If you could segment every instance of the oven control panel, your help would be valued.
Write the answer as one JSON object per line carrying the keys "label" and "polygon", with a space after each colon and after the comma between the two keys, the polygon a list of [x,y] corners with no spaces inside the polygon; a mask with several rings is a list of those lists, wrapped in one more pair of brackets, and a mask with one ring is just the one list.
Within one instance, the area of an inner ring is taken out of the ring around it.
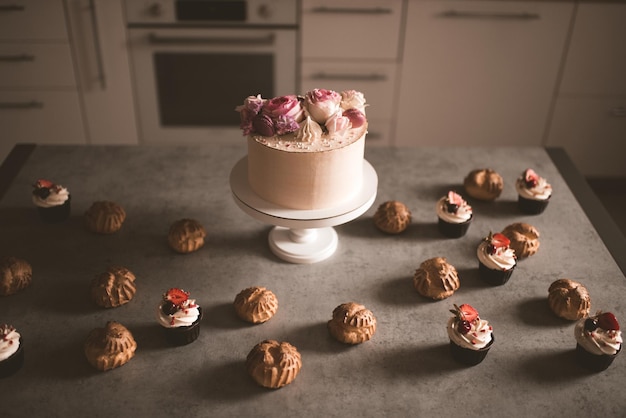
{"label": "oven control panel", "polygon": [[293,26],[297,25],[298,2],[294,0],[125,0],[126,20],[129,25],[171,24],[182,25],[205,25],[280,26]]}

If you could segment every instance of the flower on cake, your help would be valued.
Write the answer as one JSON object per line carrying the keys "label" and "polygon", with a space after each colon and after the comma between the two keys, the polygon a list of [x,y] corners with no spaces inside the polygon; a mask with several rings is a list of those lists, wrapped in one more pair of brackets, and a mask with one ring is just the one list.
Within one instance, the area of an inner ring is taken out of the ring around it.
{"label": "flower on cake", "polygon": [[241,122],[240,126],[244,135],[279,136],[295,132],[296,140],[310,141],[320,136],[322,132],[326,132],[333,138],[343,138],[350,129],[360,127],[366,123],[365,110],[365,99],[362,93],[354,90],[347,90],[340,93],[332,90],[320,89],[314,89],[301,96],[292,95],[280,96],[270,99],[263,99],[260,95],[247,97],[242,104],[234,109],[240,113]]}

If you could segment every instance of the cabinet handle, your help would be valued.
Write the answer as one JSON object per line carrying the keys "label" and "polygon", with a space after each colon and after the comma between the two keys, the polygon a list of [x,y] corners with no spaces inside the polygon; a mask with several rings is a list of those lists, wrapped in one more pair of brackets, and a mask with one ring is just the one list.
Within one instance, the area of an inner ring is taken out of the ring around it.
{"label": "cabinet handle", "polygon": [[152,33],[149,36],[149,42],[153,44],[202,44],[225,45],[244,45],[248,44],[255,45],[270,45],[274,43],[275,38],[274,34],[269,34],[265,36],[255,37],[246,36],[236,37],[237,36],[229,37],[212,37],[208,36],[204,37],[184,36],[162,36]]}
{"label": "cabinet handle", "polygon": [[25,6],[21,5],[12,4],[8,5],[0,5],[0,12],[6,12],[23,11],[25,10]]}
{"label": "cabinet handle", "polygon": [[626,108],[621,106],[617,106],[610,109],[610,114],[615,117],[626,117]]}
{"label": "cabinet handle", "polygon": [[536,13],[524,12],[494,12],[472,11],[467,11],[449,10],[441,13],[440,15],[445,18],[467,18],[490,19],[499,19],[522,20],[530,20],[539,19],[540,15]]}
{"label": "cabinet handle", "polygon": [[383,8],[379,7],[367,8],[356,8],[326,7],[322,6],[320,7],[312,8],[311,12],[315,13],[328,14],[390,14],[394,11],[390,8]]}
{"label": "cabinet handle", "polygon": [[42,102],[31,100],[32,101],[18,102],[0,102],[0,109],[32,109],[43,108],[44,104]]}
{"label": "cabinet handle", "polygon": [[378,74],[374,73],[370,74],[336,74],[321,72],[311,74],[310,78],[313,80],[334,80],[341,81],[345,80],[354,81],[383,81],[387,80],[387,76],[383,74]]}
{"label": "cabinet handle", "polygon": [[102,51],[98,27],[98,21],[95,0],[89,0],[89,7],[91,19],[92,33],[94,41],[94,48],[96,56],[96,61],[98,74],[97,76],[101,89],[104,90],[106,89],[106,78],[102,53]]}
{"label": "cabinet handle", "polygon": [[34,61],[35,57],[34,55],[24,54],[16,54],[14,55],[0,55],[0,61],[3,62],[21,62]]}

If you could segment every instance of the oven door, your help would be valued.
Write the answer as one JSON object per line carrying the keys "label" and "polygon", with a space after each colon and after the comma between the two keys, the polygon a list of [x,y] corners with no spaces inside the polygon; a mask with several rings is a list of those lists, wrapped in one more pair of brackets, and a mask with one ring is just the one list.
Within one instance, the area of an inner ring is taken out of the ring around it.
{"label": "oven door", "polygon": [[246,29],[200,28],[129,29],[131,58],[139,123],[141,143],[194,143],[232,138],[236,131],[240,136],[239,115],[234,109],[248,96],[260,94],[265,98],[296,93],[296,31],[292,29]]}

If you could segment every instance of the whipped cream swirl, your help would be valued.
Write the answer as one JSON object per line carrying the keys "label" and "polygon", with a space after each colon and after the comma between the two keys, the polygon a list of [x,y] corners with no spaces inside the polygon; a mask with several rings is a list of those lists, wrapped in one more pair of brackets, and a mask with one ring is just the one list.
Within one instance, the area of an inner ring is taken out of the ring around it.
{"label": "whipped cream swirl", "polygon": [[305,120],[301,123],[299,129],[295,135],[295,140],[309,143],[314,141],[322,136],[323,132],[322,128],[319,124],[312,120],[310,116],[307,116]]}
{"label": "whipped cream swirl", "polygon": [[49,189],[49,194],[47,197],[43,198],[35,192],[33,191],[32,200],[35,205],[39,207],[45,208],[63,205],[69,198],[69,191],[64,187],[59,185],[55,185]]}
{"label": "whipped cream swirl", "polygon": [[493,330],[488,321],[478,318],[470,322],[471,328],[466,334],[461,334],[458,330],[458,317],[451,317],[447,324],[447,332],[450,339],[452,341],[457,345],[466,348],[477,350],[484,348],[491,342]]}
{"label": "whipped cream swirl", "polygon": [[15,353],[16,353],[19,348],[20,342],[20,334],[16,330],[16,329],[9,325],[4,324],[0,326],[0,361],[6,360]]}
{"label": "whipped cream swirl", "polygon": [[583,318],[576,323],[574,331],[576,340],[587,352],[597,355],[615,355],[621,348],[622,341],[621,330],[607,330],[600,328],[590,331],[585,330],[585,324],[586,318]]}
{"label": "whipped cream swirl", "polygon": [[157,309],[157,319],[162,326],[168,328],[191,326],[200,316],[199,306],[194,299],[188,299],[182,303],[181,307],[176,310],[173,314],[166,314],[162,308],[163,304],[160,304]]}
{"label": "whipped cream swirl", "polygon": [[529,184],[526,180],[526,170],[516,181],[515,185],[517,193],[524,198],[532,200],[545,200],[549,199],[552,193],[552,188],[545,178],[538,176],[533,170],[533,181]]}
{"label": "whipped cream swirl", "polygon": [[464,200],[460,196],[456,195],[460,204],[455,203],[451,205],[450,198],[447,196],[442,197],[436,204],[436,212],[438,217],[449,223],[455,223],[457,224],[469,221],[473,217],[472,207]]}
{"label": "whipped cream swirl", "polygon": [[480,262],[490,269],[495,270],[509,270],[516,266],[516,258],[514,250],[509,247],[503,248],[505,247],[496,248],[494,253],[489,251],[490,243],[487,241],[482,241],[477,248],[477,256]]}

